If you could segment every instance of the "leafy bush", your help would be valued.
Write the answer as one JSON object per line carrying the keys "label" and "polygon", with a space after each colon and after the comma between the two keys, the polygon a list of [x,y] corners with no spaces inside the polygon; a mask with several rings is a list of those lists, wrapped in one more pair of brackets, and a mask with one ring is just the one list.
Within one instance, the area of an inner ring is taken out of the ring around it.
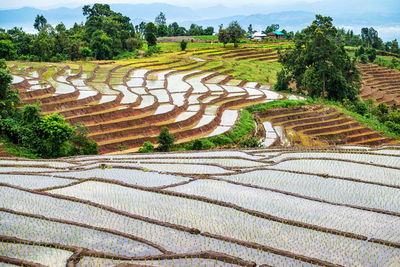
{"label": "leafy bush", "polygon": [[154,152],[154,146],[151,142],[147,141],[145,142],[144,142],[142,147],[141,148],[140,147],[138,152],[141,153],[149,153]]}
{"label": "leafy bush", "polygon": [[181,42],[180,41],[180,46],[182,51],[185,51],[187,46],[187,43],[183,38]]}
{"label": "leafy bush", "polygon": [[261,141],[254,137],[250,137],[245,139],[239,143],[239,146],[243,148],[248,148],[261,147]]}
{"label": "leafy bush", "polygon": [[169,152],[174,143],[176,139],[175,138],[169,131],[168,127],[163,127],[162,126],[161,131],[158,137],[158,141],[159,147],[158,145],[157,150],[163,152]]}
{"label": "leafy bush", "polygon": [[161,52],[161,48],[157,46],[149,46],[144,55],[146,57],[152,56],[155,53],[159,53]]}

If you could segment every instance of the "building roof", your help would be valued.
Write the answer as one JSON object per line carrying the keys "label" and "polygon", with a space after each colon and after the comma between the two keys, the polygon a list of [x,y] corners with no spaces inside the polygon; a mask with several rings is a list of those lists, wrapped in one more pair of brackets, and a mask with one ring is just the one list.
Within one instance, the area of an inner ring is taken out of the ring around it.
{"label": "building roof", "polygon": [[255,32],[257,33],[254,33],[252,37],[254,38],[255,37],[264,37],[268,36],[260,32]]}
{"label": "building roof", "polygon": [[274,34],[279,35],[283,35],[281,36],[285,35],[285,34],[279,31],[273,31]]}

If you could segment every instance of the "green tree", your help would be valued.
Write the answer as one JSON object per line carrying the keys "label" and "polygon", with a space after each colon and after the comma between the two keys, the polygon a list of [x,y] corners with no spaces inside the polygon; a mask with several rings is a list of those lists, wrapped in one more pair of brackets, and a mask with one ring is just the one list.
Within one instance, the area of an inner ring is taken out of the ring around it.
{"label": "green tree", "polygon": [[157,26],[160,25],[166,25],[166,17],[164,13],[163,12],[159,12],[161,13],[155,18],[155,23]]}
{"label": "green tree", "polygon": [[86,59],[92,56],[93,53],[91,49],[85,46],[86,47],[80,47],[79,52],[82,58]]}
{"label": "green tree", "polygon": [[42,31],[42,30],[45,26],[47,23],[47,22],[46,18],[42,15],[37,15],[34,22],[34,25],[33,25],[36,30],[38,30],[38,32]]}
{"label": "green tree", "polygon": [[158,24],[157,31],[157,36],[162,37],[168,36],[169,35],[168,28],[165,24],[160,24],[159,26]]}
{"label": "green tree", "polygon": [[19,97],[17,91],[15,91],[11,90],[11,82],[13,78],[11,76],[4,59],[0,59],[0,119],[5,118],[13,114],[16,109],[17,104],[19,104]]}
{"label": "green tree", "polygon": [[257,31],[253,30],[253,28],[252,24],[249,24],[247,33],[251,35],[255,33]]}
{"label": "green tree", "polygon": [[382,40],[378,37],[378,33],[373,27],[367,28],[366,27],[361,29],[361,36],[362,40],[366,43],[367,47],[369,47],[371,46],[375,48],[380,48],[381,45],[382,47]]}
{"label": "green tree", "polygon": [[96,59],[101,60],[107,59],[111,59],[112,55],[112,48],[111,50],[112,43],[112,39],[109,37],[107,35],[104,31],[100,30],[96,30],[93,34],[92,38],[90,42],[90,47]]}
{"label": "green tree", "polygon": [[204,28],[204,35],[213,35],[214,33],[214,27],[209,26],[209,28],[208,26],[205,30]]}
{"label": "green tree", "polygon": [[165,152],[170,151],[171,148],[175,141],[175,137],[169,131],[168,127],[163,127],[162,126],[161,131],[158,137],[158,144],[159,144],[157,148],[158,151]]}
{"label": "green tree", "polygon": [[144,142],[142,147],[140,148],[139,148],[138,152],[141,153],[149,153],[154,152],[154,146],[151,142],[147,141],[145,142]]}
{"label": "green tree", "polygon": [[267,28],[263,31],[261,32],[265,34],[266,34],[270,33],[274,31],[276,31],[280,28],[279,24],[272,24],[272,25],[265,27]]}
{"label": "green tree", "polygon": [[14,47],[14,45],[11,40],[0,40],[0,58],[3,58],[7,60],[11,60],[16,58],[17,56],[17,51]]}
{"label": "green tree", "polygon": [[396,39],[392,41],[390,45],[390,50],[392,53],[399,54],[400,50],[399,49],[399,45],[397,39]]}
{"label": "green tree", "polygon": [[46,26],[42,28],[38,35],[35,39],[33,43],[33,53],[39,57],[42,61],[49,61],[55,54],[55,33],[53,28],[51,25],[47,24]]}
{"label": "green tree", "polygon": [[228,30],[222,29],[220,29],[218,35],[218,41],[224,44],[224,48],[228,42],[229,44],[230,38],[230,37],[227,31]]}
{"label": "green tree", "polygon": [[185,51],[187,46],[187,43],[183,38],[181,42],[180,41],[180,46],[182,51]]}
{"label": "green tree", "polygon": [[360,75],[355,65],[354,61],[350,59],[345,50],[343,44],[338,45],[336,41],[337,31],[332,22],[332,18],[318,15],[312,24],[295,37],[295,48],[280,56],[280,61],[283,66],[284,73],[280,75],[278,84],[286,82],[281,79],[292,79],[295,81],[297,90],[302,91],[313,97],[318,97],[327,98],[335,100],[350,99],[355,99],[360,87]]}
{"label": "green tree", "polygon": [[28,55],[31,53],[33,45],[33,35],[25,33],[21,28],[14,27],[6,32],[11,36],[13,44],[19,56],[24,55]]}
{"label": "green tree", "polygon": [[145,38],[148,44],[148,46],[154,46],[157,44],[157,40],[156,36],[157,32],[157,28],[155,24],[151,22],[150,22],[146,25],[145,30]]}
{"label": "green tree", "polygon": [[369,62],[374,62],[375,58],[376,60],[377,53],[375,49],[373,48],[369,48],[367,49],[366,50],[366,54],[368,58]]}
{"label": "green tree", "polygon": [[245,34],[245,32],[241,27],[237,21],[232,21],[226,30],[229,36],[231,42],[234,43],[234,47],[238,47],[238,44],[240,40]]}

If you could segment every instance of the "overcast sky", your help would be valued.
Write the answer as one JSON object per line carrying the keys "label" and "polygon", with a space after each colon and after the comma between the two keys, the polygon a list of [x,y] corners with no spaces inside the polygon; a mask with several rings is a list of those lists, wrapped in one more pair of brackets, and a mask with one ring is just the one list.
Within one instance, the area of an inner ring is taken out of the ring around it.
{"label": "overcast sky", "polygon": [[[166,3],[176,5],[192,7],[191,8],[212,6],[217,4],[221,4],[229,6],[237,6],[255,4],[265,5],[274,4],[288,4],[296,2],[299,2],[299,0],[234,0],[196,0],[194,5],[194,1],[180,0],[157,0],[153,1],[139,0],[86,0],[79,1],[75,0],[0,0],[0,8],[3,9],[19,8],[27,6],[32,7],[43,9],[49,9],[57,7],[76,7],[81,6],[85,4],[90,4],[98,2],[105,3],[132,3],[130,4],[145,3],[159,2]],[[320,2],[324,0],[301,0],[301,2]]]}

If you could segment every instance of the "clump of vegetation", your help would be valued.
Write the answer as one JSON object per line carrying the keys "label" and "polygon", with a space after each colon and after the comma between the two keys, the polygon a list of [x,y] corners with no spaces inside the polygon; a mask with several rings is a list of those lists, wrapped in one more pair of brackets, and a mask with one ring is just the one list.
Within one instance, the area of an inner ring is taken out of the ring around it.
{"label": "clump of vegetation", "polygon": [[298,92],[306,93],[312,97],[316,97],[327,98],[332,100],[355,99],[359,90],[361,77],[354,61],[347,55],[343,44],[336,44],[337,29],[332,25],[332,18],[317,15],[313,23],[294,38],[295,48],[290,50],[285,53],[280,55],[280,61],[283,66],[283,70],[278,76],[278,82],[275,89],[280,90],[289,88],[289,82],[294,81]]}
{"label": "clump of vegetation", "polygon": [[182,51],[185,51],[187,46],[187,43],[183,38],[181,42],[180,41],[180,46]]}
{"label": "clump of vegetation", "polygon": [[237,21],[234,21],[230,23],[230,24],[226,29],[222,29],[222,28],[219,30],[218,39],[221,42],[225,45],[230,42],[233,43],[235,48],[238,47],[239,40],[243,38],[246,32],[241,27]]}
{"label": "clump of vegetation", "polygon": [[151,142],[147,141],[145,142],[144,142],[142,147],[141,148],[140,147],[138,152],[141,153],[149,153],[154,152],[155,149],[153,144]]}
{"label": "clump of vegetation", "polygon": [[157,151],[164,152],[169,152],[173,145],[176,140],[174,136],[169,131],[168,127],[163,127],[162,126],[161,131],[158,137],[158,144]]}

